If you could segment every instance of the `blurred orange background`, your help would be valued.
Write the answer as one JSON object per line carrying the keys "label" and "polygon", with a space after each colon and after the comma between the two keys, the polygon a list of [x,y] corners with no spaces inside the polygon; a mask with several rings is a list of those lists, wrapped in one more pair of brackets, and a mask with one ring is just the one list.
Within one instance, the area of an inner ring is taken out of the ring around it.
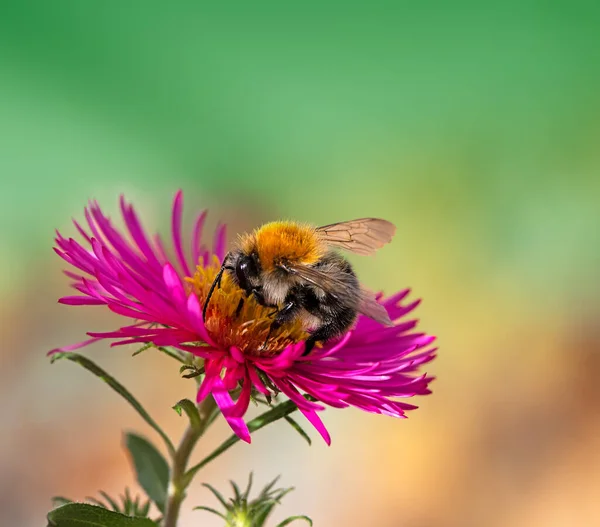
{"label": "blurred orange background", "polygon": [[[143,2],[24,2],[8,7],[0,18],[0,247],[0,340],[0,525],[43,526],[54,494],[81,499],[102,489],[114,495],[128,485],[137,490],[121,441],[122,430],[134,430],[158,439],[120,398],[82,368],[63,361],[50,367],[46,350],[81,340],[86,331],[114,328],[120,321],[102,309],[59,306],[55,299],[69,293],[61,262],[52,251],[54,228],[72,236],[71,216],[80,218],[87,198],[97,198],[116,220],[120,192],[136,203],[147,228],[167,233],[172,196],[179,187],[185,191],[186,217],[208,206],[213,227],[220,219],[231,226],[229,236],[282,216],[319,224],[372,215],[386,218],[398,224],[397,238],[374,258],[351,258],[366,285],[391,293],[409,285],[424,300],[418,311],[422,329],[439,337],[440,355],[427,369],[436,376],[432,395],[413,401],[421,407],[402,421],[352,410],[328,410],[323,416],[334,440],[329,448],[314,434],[311,448],[284,422],[255,433],[251,447],[240,443],[200,473],[183,507],[182,526],[219,526],[217,517],[191,510],[196,504],[216,505],[199,483],[206,481],[225,491],[228,478],[243,483],[252,469],[261,484],[282,473],[281,485],[297,487],[275,514],[276,520],[294,514],[309,514],[318,526],[443,527],[600,526],[600,279],[600,41],[598,4],[497,2],[483,5],[462,0],[451,4],[390,3],[378,7],[349,2],[292,6],[274,2],[216,6]],[[131,350],[101,344],[84,352],[124,383],[171,434],[178,436],[186,423],[170,407],[182,397],[193,397],[194,383],[180,378],[175,363],[153,352],[131,358]],[[195,460],[229,435],[228,426],[220,419],[199,447]]]}

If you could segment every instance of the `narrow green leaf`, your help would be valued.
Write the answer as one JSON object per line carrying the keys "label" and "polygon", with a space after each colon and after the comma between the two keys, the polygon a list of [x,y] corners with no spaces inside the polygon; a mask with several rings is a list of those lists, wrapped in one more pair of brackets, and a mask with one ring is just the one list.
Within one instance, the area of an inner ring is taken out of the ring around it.
{"label": "narrow green leaf", "polygon": [[242,495],[238,486],[233,480],[230,480],[230,483],[234,492],[235,497],[235,501],[241,501],[242,497]]}
{"label": "narrow green leaf", "polygon": [[93,505],[80,503],[70,503],[53,510],[47,515],[48,527],[157,527],[157,524],[147,518],[134,518]]}
{"label": "narrow green leaf", "polygon": [[160,511],[164,513],[164,508],[167,496],[167,492],[169,473],[169,467],[167,462],[157,449],[144,438],[136,434],[128,433],[125,437],[125,444],[131,455],[136,472],[137,480],[148,496],[157,506]]}
{"label": "narrow green leaf", "polygon": [[132,356],[136,356],[146,350],[154,346],[154,344],[152,343],[148,343],[141,347],[132,354]]}
{"label": "narrow green leaf", "polygon": [[220,517],[226,521],[227,521],[227,517],[225,515],[218,511],[212,508],[204,506],[198,506],[193,509],[194,510],[203,510],[214,514]]}
{"label": "narrow green leaf", "polygon": [[110,505],[112,509],[116,512],[120,512],[119,506],[118,506],[117,502],[113,499],[104,491],[99,491],[99,492]]}
{"label": "narrow green leaf", "polygon": [[132,502],[128,499],[126,495],[121,495],[120,498],[121,498],[122,506],[122,512],[127,515],[130,516],[132,515]]}
{"label": "narrow green leaf", "polygon": [[298,516],[293,516],[286,519],[278,524],[276,527],[284,527],[288,525],[292,522],[298,520],[303,520],[307,522],[311,527],[313,524],[312,520],[307,516],[303,515],[296,515]]}
{"label": "narrow green leaf", "polygon": [[183,375],[182,374],[182,378],[189,379],[198,377],[204,373],[197,370],[195,370],[190,373]]}
{"label": "narrow green leaf", "polygon": [[67,352],[52,354],[51,363],[64,358],[70,360],[79,364],[100,378],[105,382],[114,390],[129,402],[138,413],[163,439],[171,455],[174,455],[175,449],[172,443],[168,437],[137,400],[133,396],[128,390],[115,379],[89,359],[79,354]]}
{"label": "narrow green leaf", "polygon": [[197,406],[193,402],[188,399],[183,399],[176,404],[173,408],[181,417],[182,413],[182,409],[186,413],[189,419],[191,426],[195,429],[199,429],[201,426],[201,420],[199,412]]}
{"label": "narrow green leaf", "polygon": [[284,489],[280,489],[280,490],[276,495],[272,496],[271,500],[272,499],[274,503],[281,504],[281,499],[286,495],[296,489],[293,487],[289,487],[291,488]]}
{"label": "narrow green leaf", "polygon": [[183,356],[167,347],[157,347],[158,350],[173,358],[182,363],[184,363],[185,362]]}
{"label": "narrow green leaf", "polygon": [[150,501],[146,501],[143,506],[139,509],[138,510],[138,516],[146,517],[148,514],[150,507]]}
{"label": "narrow green leaf", "polygon": [[259,494],[259,499],[266,499],[266,497],[270,494],[271,490],[275,485],[280,478],[280,476],[278,476],[263,488],[260,495]]}
{"label": "narrow green leaf", "polygon": [[222,494],[218,491],[211,485],[206,483],[201,484],[209,489],[213,494],[226,509],[230,509],[230,504],[226,501]]}
{"label": "narrow green leaf", "polygon": [[288,416],[285,416],[284,419],[299,433],[302,438],[306,440],[309,446],[312,444],[311,438],[309,436],[299,424],[292,418]]}
{"label": "narrow green leaf", "polygon": [[[290,400],[278,405],[257,417],[248,423],[249,432],[254,432],[275,421],[297,410],[297,406]],[[184,476],[184,488],[187,487],[197,472],[240,440],[238,436],[234,434],[224,442],[211,453],[196,465],[189,469]]]}
{"label": "narrow green leaf", "polygon": [[253,525],[259,526],[263,526],[266,521],[273,510],[275,506],[275,503],[265,502],[259,508],[255,509],[253,517]]}
{"label": "narrow green leaf", "polygon": [[247,501],[252,487],[253,481],[253,472],[250,472],[248,480],[248,484],[241,498]]}
{"label": "narrow green leaf", "polygon": [[[140,509],[139,504],[140,506],[140,496],[138,495],[137,494],[135,500],[131,502],[132,504],[132,515],[137,516],[145,516],[145,513],[144,515],[139,513]],[[129,492],[129,489],[127,489],[127,492]]]}

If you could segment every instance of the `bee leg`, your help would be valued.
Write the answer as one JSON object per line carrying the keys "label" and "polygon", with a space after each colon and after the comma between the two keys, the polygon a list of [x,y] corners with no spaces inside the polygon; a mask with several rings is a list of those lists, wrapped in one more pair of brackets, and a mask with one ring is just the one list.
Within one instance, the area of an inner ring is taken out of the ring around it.
{"label": "bee leg", "polygon": [[244,304],[244,297],[242,296],[239,301],[238,305],[236,309],[235,315],[236,319],[240,314]]}
{"label": "bee leg", "polygon": [[277,305],[268,303],[264,297],[264,294],[263,294],[261,289],[253,288],[250,292],[249,294],[253,294],[256,300],[261,306],[265,307],[269,307],[278,308],[278,306]]}
{"label": "bee leg", "polygon": [[293,319],[301,308],[301,306],[294,297],[289,295],[283,307],[276,312],[275,318],[271,324],[263,347],[265,348],[271,336],[273,331],[278,329],[287,322]]}
{"label": "bee leg", "polygon": [[279,311],[278,305],[274,304],[267,303],[261,290],[254,288],[250,293],[254,295],[255,298],[260,305],[264,307],[270,307],[275,309],[267,315],[270,318],[274,317]]}
{"label": "bee leg", "polygon": [[321,326],[317,329],[309,336],[305,342],[305,350],[303,356],[309,354],[312,350],[317,342],[324,342],[335,336],[340,334],[340,328],[338,323],[334,320]]}
{"label": "bee leg", "polygon": [[220,269],[212,283],[203,307],[202,316],[204,321],[206,318],[206,314],[209,303],[213,293],[216,287],[220,288],[221,284],[222,276],[225,270],[234,270],[234,267],[226,264],[230,256],[230,253],[227,253],[224,258]]}

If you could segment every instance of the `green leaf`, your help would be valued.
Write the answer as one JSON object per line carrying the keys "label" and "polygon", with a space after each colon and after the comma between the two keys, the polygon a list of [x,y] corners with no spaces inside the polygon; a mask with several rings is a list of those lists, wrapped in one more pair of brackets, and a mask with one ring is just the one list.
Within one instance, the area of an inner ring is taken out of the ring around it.
{"label": "green leaf", "polygon": [[[90,503],[104,508],[108,509],[111,508],[104,503],[96,498],[92,497],[86,496],[85,501]],[[118,508],[113,507],[113,511],[119,512]]]}
{"label": "green leaf", "polygon": [[311,527],[313,524],[312,520],[307,516],[303,515],[296,515],[298,516],[293,516],[286,519],[278,524],[276,527],[284,527],[288,525],[292,522],[298,520],[303,520],[307,522]]}
{"label": "green leaf", "polygon": [[48,527],[157,527],[156,523],[147,518],[133,518],[98,506],[80,503],[71,503],[62,506],[48,513],[47,517],[48,523]]}
{"label": "green leaf", "polygon": [[181,417],[182,413],[182,409],[186,413],[190,421],[191,426],[195,429],[201,429],[201,420],[199,412],[197,406],[193,402],[188,399],[183,399],[176,404],[173,408]]}
{"label": "green leaf", "polygon": [[284,419],[299,433],[302,438],[306,440],[309,446],[312,444],[311,438],[309,436],[299,424],[292,418],[288,416],[285,416]]}
{"label": "green leaf", "polygon": [[79,364],[100,378],[105,382],[114,390],[129,402],[138,413],[163,439],[171,455],[174,455],[175,449],[172,443],[168,437],[137,400],[133,396],[128,390],[115,379],[89,359],[79,354],[67,352],[52,354],[51,363],[64,358],[70,360]]}
{"label": "green leaf", "polygon": [[[252,433],[277,420],[284,417],[297,410],[297,406],[290,400],[276,406],[269,411],[262,414],[248,423],[249,431]],[[238,436],[234,434],[224,442],[211,453],[196,465],[189,469],[184,476],[184,488],[187,487],[197,472],[240,440]]]}
{"label": "green leaf", "polygon": [[131,455],[136,472],[137,480],[148,496],[157,506],[160,511],[164,513],[165,501],[166,503],[169,474],[169,467],[167,462],[157,449],[143,437],[129,432],[126,436],[125,444]]}

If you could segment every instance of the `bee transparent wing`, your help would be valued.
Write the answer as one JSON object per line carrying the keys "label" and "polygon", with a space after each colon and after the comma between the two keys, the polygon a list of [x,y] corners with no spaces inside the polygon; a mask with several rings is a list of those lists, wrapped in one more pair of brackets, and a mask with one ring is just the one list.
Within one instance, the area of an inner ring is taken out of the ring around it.
{"label": "bee transparent wing", "polygon": [[355,291],[351,290],[344,282],[315,268],[299,264],[286,263],[279,266],[288,272],[317,287],[337,298],[342,302],[351,305],[356,304],[356,296]]}
{"label": "bee transparent wing", "polygon": [[[312,284],[335,297],[341,302],[350,305],[357,305],[356,291],[348,287],[345,283],[338,279],[322,272],[315,268],[298,264],[285,264],[280,266],[288,272]],[[358,300],[357,311],[366,316],[386,326],[392,326],[393,324],[384,306],[378,303],[373,293],[361,287]]]}
{"label": "bee transparent wing", "polygon": [[358,311],[362,314],[385,326],[392,326],[394,325],[385,307],[377,301],[373,293],[361,287],[361,292]]}
{"label": "bee transparent wing", "polygon": [[316,228],[317,236],[328,245],[341,248],[360,255],[371,255],[384,245],[390,242],[396,230],[395,225],[386,220],[375,218],[364,218],[360,219],[332,224]]}

